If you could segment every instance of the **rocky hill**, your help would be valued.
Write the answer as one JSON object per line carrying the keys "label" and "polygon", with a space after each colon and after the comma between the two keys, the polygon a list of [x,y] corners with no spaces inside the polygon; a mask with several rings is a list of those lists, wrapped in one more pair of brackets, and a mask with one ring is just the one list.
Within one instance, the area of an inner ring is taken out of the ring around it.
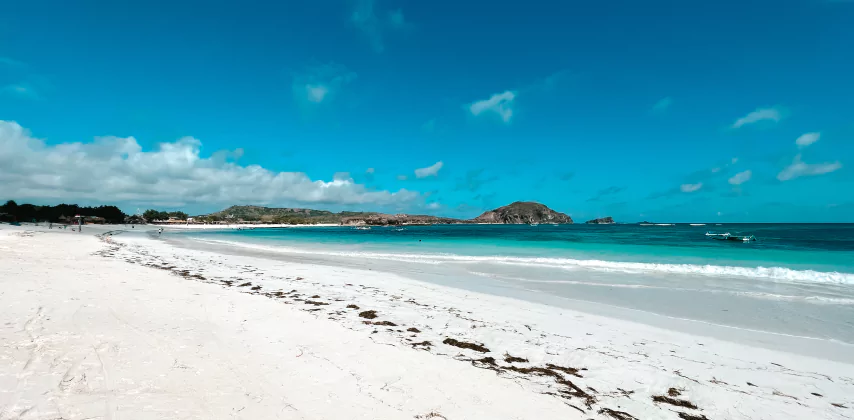
{"label": "rocky hill", "polygon": [[599,218],[590,220],[585,223],[587,224],[615,224],[615,222],[612,217],[608,216],[607,217]]}
{"label": "rocky hill", "polygon": [[367,212],[346,212],[334,213],[329,211],[300,208],[276,208],[257,206],[250,206],[232,206],[221,211],[209,214],[201,217],[212,220],[225,220],[263,222],[276,223],[308,224],[329,223],[339,223],[344,217],[363,216],[373,215],[377,213]]}
{"label": "rocky hill", "polygon": [[362,225],[376,226],[399,225],[461,224],[472,223],[513,224],[548,223],[569,224],[574,222],[568,215],[554,211],[541,204],[532,202],[517,202],[485,213],[475,219],[467,220],[424,215],[386,214],[371,212],[346,212],[334,213],[329,211],[298,208],[276,208],[256,206],[232,206],[221,211],[197,217],[198,221],[235,221],[294,224],[338,224],[351,226]]}
{"label": "rocky hill", "polygon": [[471,221],[475,223],[508,224],[554,223],[561,224],[572,224],[573,221],[570,216],[555,211],[542,204],[534,202],[515,202],[509,205],[485,212]]}

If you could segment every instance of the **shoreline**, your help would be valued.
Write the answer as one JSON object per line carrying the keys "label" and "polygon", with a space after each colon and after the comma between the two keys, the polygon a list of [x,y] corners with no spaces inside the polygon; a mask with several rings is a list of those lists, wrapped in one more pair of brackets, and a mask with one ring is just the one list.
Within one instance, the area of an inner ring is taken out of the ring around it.
{"label": "shoreline", "polygon": [[[794,352],[802,355],[825,358],[846,363],[854,363],[854,344],[842,339],[801,332],[794,328],[772,328],[761,323],[754,325],[746,324],[734,325],[712,319],[705,319],[675,314],[672,309],[664,310],[651,305],[637,306],[636,300],[648,289],[616,288],[584,281],[566,281],[557,283],[575,283],[612,295],[628,290],[632,292],[623,299],[626,303],[591,300],[577,294],[579,289],[575,288],[562,291],[532,288],[532,283],[523,283],[525,288],[520,288],[501,279],[482,275],[474,276],[455,265],[446,266],[430,264],[419,264],[415,261],[399,262],[366,258],[360,256],[342,257],[337,255],[319,254],[298,249],[227,242],[201,240],[178,236],[163,236],[162,241],[187,250],[256,258],[286,262],[386,272],[432,284],[449,287],[457,292],[477,293],[501,297],[633,322],[694,335],[714,338],[766,349]],[[725,303],[739,298],[719,291],[712,294]],[[639,278],[638,274],[619,274],[626,278]],[[667,299],[660,298],[656,302],[667,305]],[[705,299],[702,294],[694,294],[695,298]],[[735,307],[730,307],[729,313],[737,313]],[[742,305],[746,307],[752,303],[748,301]],[[586,273],[574,272],[580,277]],[[654,287],[652,293],[659,293]]]}
{"label": "shoreline", "polygon": [[[612,419],[610,410],[625,412],[639,419],[676,419],[680,413],[712,418],[845,418],[850,409],[838,407],[830,403],[851,407],[854,393],[854,365],[741,345],[526,301],[456,289],[372,270],[322,266],[266,259],[261,256],[234,255],[179,248],[162,241],[117,234],[101,253],[107,264],[123,264],[134,270],[165,274],[174,282],[206,285],[224,293],[278,304],[282,312],[307,314],[323,324],[339,325],[383,347],[390,347],[449,361],[461,372],[492,372],[491,380],[505,382],[534,395],[548,394],[567,409],[562,418],[584,413],[583,418]],[[679,394],[668,398],[692,402],[696,409],[679,407],[653,399],[670,395],[671,388]],[[358,313],[375,311],[376,318],[360,317]],[[541,418],[557,418],[551,413]]]}

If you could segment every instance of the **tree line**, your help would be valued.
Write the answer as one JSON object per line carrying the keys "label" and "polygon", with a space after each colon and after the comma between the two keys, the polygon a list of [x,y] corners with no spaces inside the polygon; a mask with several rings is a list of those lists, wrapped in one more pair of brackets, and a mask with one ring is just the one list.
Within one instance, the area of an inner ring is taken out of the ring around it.
{"label": "tree line", "polygon": [[170,212],[160,211],[153,209],[149,209],[142,213],[144,214],[141,216],[148,221],[163,220],[167,220],[171,218],[174,218],[178,220],[185,220],[189,217],[188,214],[180,211],[176,211]]}
{"label": "tree line", "polygon": [[0,206],[0,213],[5,213],[8,219],[19,221],[38,221],[59,222],[61,217],[71,218],[77,215],[102,217],[109,223],[123,223],[127,215],[115,206],[103,206],[93,207],[81,206],[74,204],[61,204],[54,206],[42,206],[30,204],[18,204],[13,199]]}

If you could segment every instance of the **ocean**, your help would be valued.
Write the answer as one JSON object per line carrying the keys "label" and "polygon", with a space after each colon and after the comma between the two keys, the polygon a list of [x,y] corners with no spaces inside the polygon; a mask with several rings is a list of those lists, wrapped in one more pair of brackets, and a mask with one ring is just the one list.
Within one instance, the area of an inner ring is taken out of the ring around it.
{"label": "ocean", "polygon": [[[854,224],[708,224],[701,226],[677,225],[456,225],[376,227],[366,230],[349,227],[305,227],[277,229],[190,231],[173,235],[208,244],[258,251],[310,263],[333,264],[388,271],[449,286],[528,299],[554,305],[619,308],[624,317],[631,318],[649,314],[731,328],[854,344]],[[746,243],[714,240],[704,234],[710,232],[755,235],[758,241]]]}

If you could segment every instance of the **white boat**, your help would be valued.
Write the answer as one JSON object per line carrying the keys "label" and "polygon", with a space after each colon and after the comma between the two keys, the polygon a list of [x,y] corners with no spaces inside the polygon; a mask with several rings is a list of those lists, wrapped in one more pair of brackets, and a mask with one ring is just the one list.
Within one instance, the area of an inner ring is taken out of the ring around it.
{"label": "white boat", "polygon": [[744,236],[733,235],[729,232],[723,233],[715,233],[707,232],[705,235],[713,239],[720,240],[739,241],[744,242],[757,241],[754,235]]}
{"label": "white boat", "polygon": [[694,223],[690,224],[690,226],[705,226],[706,224],[697,223]]}

